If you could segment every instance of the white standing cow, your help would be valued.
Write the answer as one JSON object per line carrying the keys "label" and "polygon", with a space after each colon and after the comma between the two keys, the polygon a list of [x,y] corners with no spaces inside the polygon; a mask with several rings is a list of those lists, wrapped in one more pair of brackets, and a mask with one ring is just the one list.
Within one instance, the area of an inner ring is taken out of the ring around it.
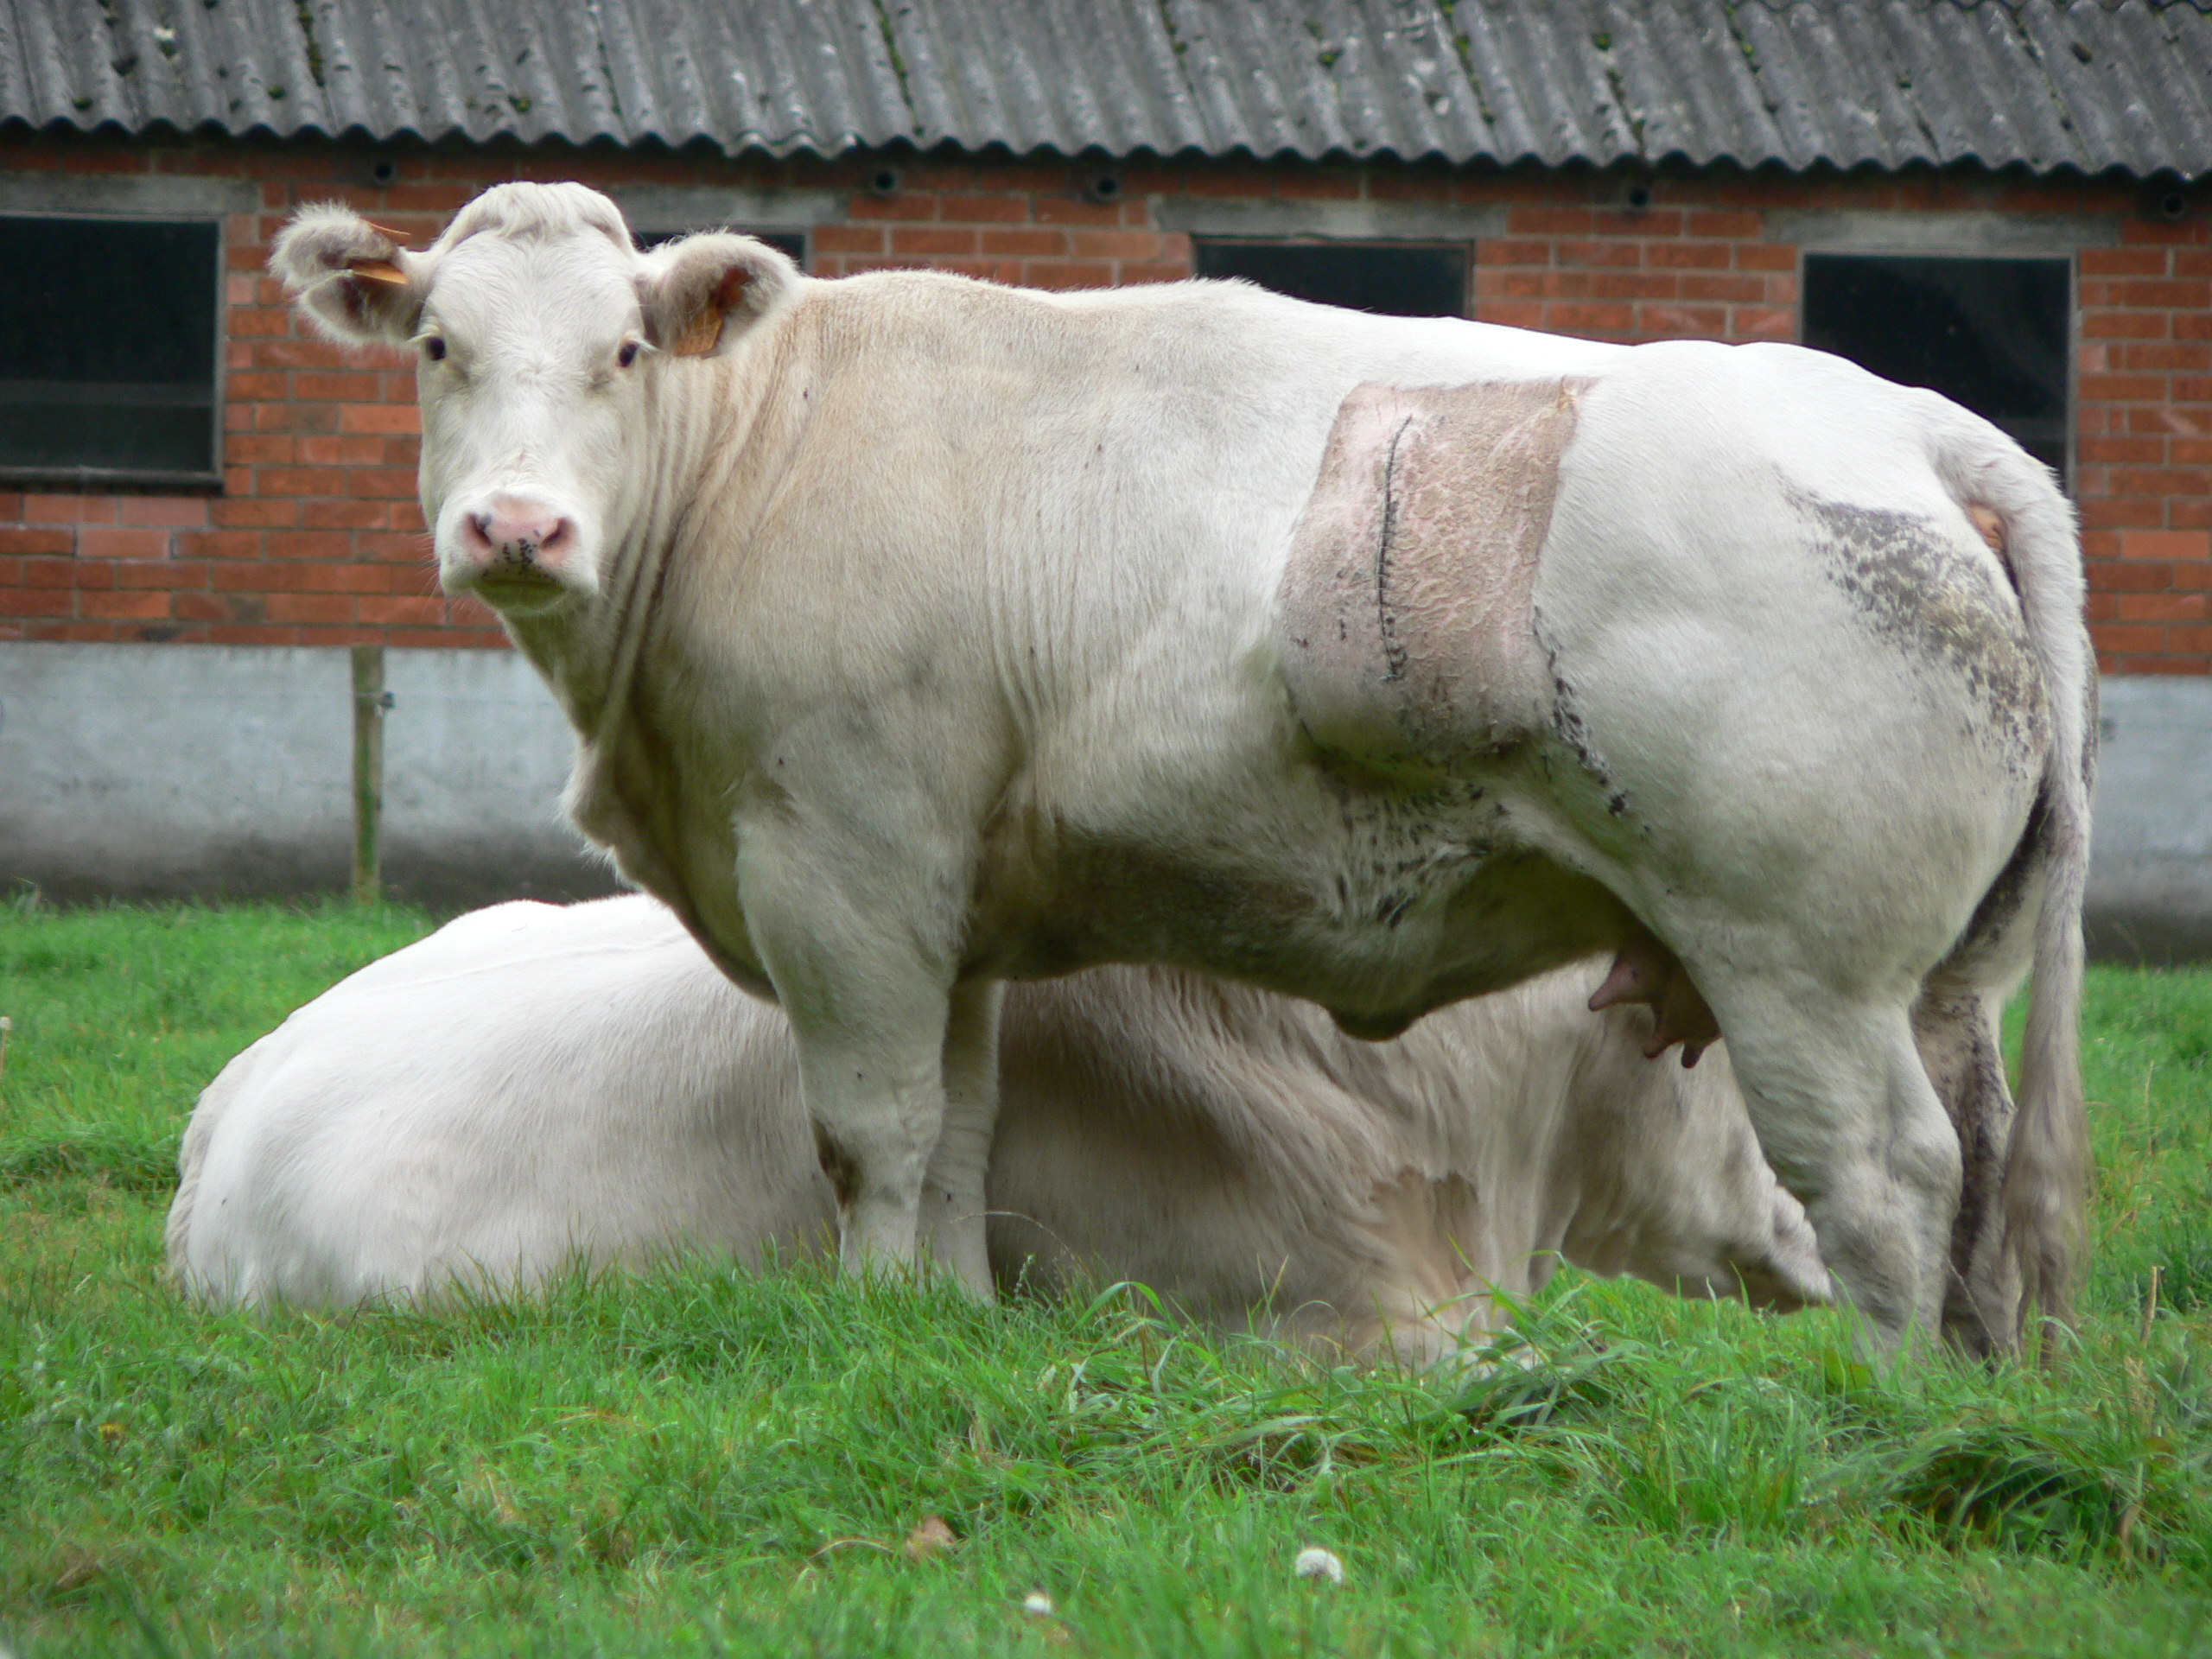
{"label": "white standing cow", "polygon": [[[1111,961],[1168,963],[1316,1000],[1356,1035],[1388,1036],[1430,1009],[1609,949],[1618,962],[1598,1000],[1651,1001],[1662,1045],[1725,1035],[1766,1155],[1808,1210],[1827,1264],[1885,1347],[1947,1319],[1964,1340],[2014,1343],[2024,1306],[2063,1304],[2085,1195],[2075,1027],[2093,690],[2072,514],[2047,474],[1993,427],[1942,399],[1790,346],[1595,345],[1456,321],[1357,316],[1221,283],[1056,296],[917,272],[816,282],[750,238],[702,234],[641,255],[612,202],[577,185],[511,184],[474,200],[420,253],[340,207],[306,209],[279,238],[271,264],[334,337],[414,346],[423,429],[420,488],[445,587],[486,599],[550,683],[580,735],[569,809],[632,879],[671,904],[728,973],[777,995],[790,1018],[851,1262],[934,1251],[988,1295],[980,1189],[993,1127],[1000,984]],[[2035,965],[2019,1121],[1994,1058],[1995,1010]]]}
{"label": "white standing cow", "polygon": [[[1002,1022],[1002,1109],[988,1179],[991,1260],[1000,1282],[1139,1280],[1212,1323],[1430,1361],[1496,1328],[1495,1293],[1531,1294],[1563,1256],[1595,1270],[1785,1308],[1827,1297],[1827,1279],[1802,1211],[1764,1162],[1723,1058],[1688,1072],[1643,1061],[1653,1021],[1641,1008],[1587,1013],[1601,961],[1440,1011],[1382,1046],[1346,1038],[1313,1006],[1164,969],[1109,969],[1014,990]],[[474,914],[348,978],[245,1052],[206,1090],[186,1134],[168,1232],[171,1265],[188,1289],[213,1300],[332,1306],[435,1292],[455,1281],[486,1291],[529,1287],[575,1265],[636,1262],[675,1247],[730,1252],[750,1262],[833,1237],[836,1211],[799,1095],[797,1051],[779,1011],[734,988],[658,901],[639,895],[565,908],[515,903]]]}

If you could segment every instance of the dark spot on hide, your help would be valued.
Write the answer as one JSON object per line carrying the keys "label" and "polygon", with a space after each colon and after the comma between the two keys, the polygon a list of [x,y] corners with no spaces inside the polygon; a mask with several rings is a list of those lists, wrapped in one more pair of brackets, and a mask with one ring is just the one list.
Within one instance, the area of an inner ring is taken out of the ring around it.
{"label": "dark spot on hide", "polygon": [[830,1184],[840,1210],[849,1208],[857,1188],[858,1164],[849,1151],[817,1123],[813,1129],[819,1166]]}
{"label": "dark spot on hide", "polygon": [[2006,588],[1992,582],[1988,569],[1940,525],[1911,513],[1821,500],[1793,491],[1792,504],[1818,528],[1824,575],[1847,597],[1876,634],[1906,651],[1917,662],[1961,678],[1993,735],[2015,757],[2039,760],[2049,743],[2049,717],[2039,667],[2022,619]]}

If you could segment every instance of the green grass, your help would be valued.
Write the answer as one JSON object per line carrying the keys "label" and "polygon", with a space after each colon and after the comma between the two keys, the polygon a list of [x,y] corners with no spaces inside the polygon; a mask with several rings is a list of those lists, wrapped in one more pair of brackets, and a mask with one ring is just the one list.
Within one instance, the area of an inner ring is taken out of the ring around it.
{"label": "green grass", "polygon": [[[641,1280],[573,1282],[530,1304],[264,1320],[186,1307],[162,1283],[160,1233],[178,1134],[197,1090],[233,1051],[342,974],[427,930],[419,914],[239,908],[0,913],[0,1008],[15,1020],[0,1085],[0,1646],[18,1654],[452,1654],[1300,1653],[2212,1653],[2212,972],[2095,971],[2084,1032],[2100,1170],[2094,1266],[2077,1350],[2056,1376],[1937,1362],[1876,1378],[1827,1314],[1773,1319],[1567,1275],[1525,1318],[1536,1362],[1473,1380],[1329,1370],[1180,1327],[1131,1293],[979,1311],[938,1287],[839,1282],[814,1267],[753,1277],[696,1262]],[[1294,1581],[1290,1563],[1310,1543],[1343,1557],[1341,1588]],[[917,1562],[901,1545],[932,1514],[958,1541]],[[2152,1264],[2164,1282],[2146,1340],[2141,1305]],[[1041,1588],[1057,1615],[1026,1617],[1022,1597]]]}

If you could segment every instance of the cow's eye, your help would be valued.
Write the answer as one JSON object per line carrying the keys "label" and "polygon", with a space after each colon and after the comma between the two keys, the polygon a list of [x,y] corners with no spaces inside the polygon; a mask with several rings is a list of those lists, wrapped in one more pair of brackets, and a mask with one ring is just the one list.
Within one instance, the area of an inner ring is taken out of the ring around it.
{"label": "cow's eye", "polygon": [[632,365],[638,356],[639,346],[636,340],[624,342],[618,353],[618,365],[626,369]]}
{"label": "cow's eye", "polygon": [[442,361],[447,354],[447,343],[442,337],[431,336],[423,340],[423,349],[426,356],[433,362]]}

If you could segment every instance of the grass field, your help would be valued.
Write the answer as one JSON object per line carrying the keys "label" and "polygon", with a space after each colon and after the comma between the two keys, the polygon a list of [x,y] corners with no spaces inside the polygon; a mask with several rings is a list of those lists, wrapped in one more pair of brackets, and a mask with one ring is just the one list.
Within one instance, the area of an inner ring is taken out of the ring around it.
{"label": "grass field", "polygon": [[[1525,1319],[1545,1362],[1479,1382],[1327,1370],[1179,1327],[1130,1294],[979,1311],[932,1288],[840,1283],[810,1268],[753,1278],[703,1262],[639,1280],[574,1284],[529,1306],[259,1320],[184,1306],[162,1283],[160,1236],[179,1133],[197,1090],[235,1050],[341,975],[428,930],[416,913],[241,908],[0,913],[0,1008],[15,1024],[0,1077],[0,1649],[16,1655],[1166,1653],[2212,1654],[2212,972],[2094,971],[2084,1030],[2099,1169],[2094,1263],[2077,1345],[2056,1376],[1936,1363],[1878,1379],[1854,1362],[1832,1316],[1770,1319],[1568,1275]],[[1342,1586],[1294,1579],[1294,1557],[1315,1544],[1342,1558]],[[904,1542],[931,1515],[957,1541],[911,1560]],[[2156,1264],[2163,1300],[2146,1325],[2144,1291]]]}

